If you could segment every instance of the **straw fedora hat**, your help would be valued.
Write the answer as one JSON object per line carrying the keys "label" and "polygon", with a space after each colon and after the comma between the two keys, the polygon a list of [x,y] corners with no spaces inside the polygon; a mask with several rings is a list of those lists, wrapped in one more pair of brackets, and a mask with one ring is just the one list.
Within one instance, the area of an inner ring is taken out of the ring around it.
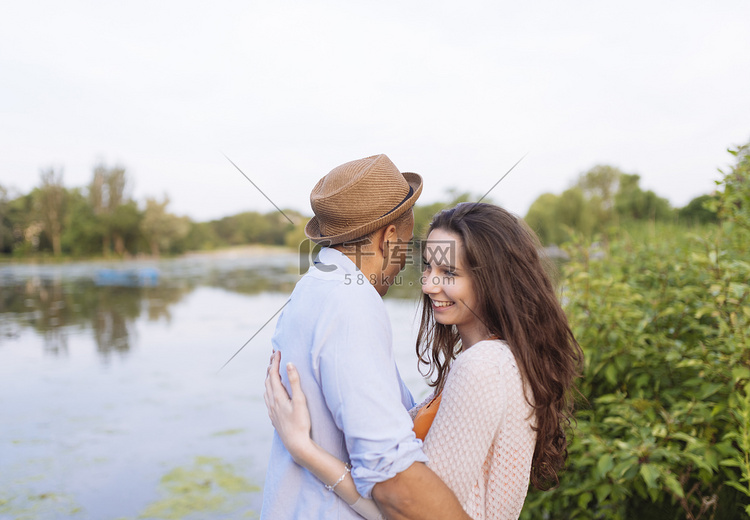
{"label": "straw fedora hat", "polygon": [[345,163],[335,168],[319,181],[311,192],[310,201],[315,216],[305,226],[305,235],[315,242],[327,245],[336,245],[363,237],[395,220],[413,206],[421,193],[423,185],[422,178],[417,173],[400,172],[386,155],[381,154]]}

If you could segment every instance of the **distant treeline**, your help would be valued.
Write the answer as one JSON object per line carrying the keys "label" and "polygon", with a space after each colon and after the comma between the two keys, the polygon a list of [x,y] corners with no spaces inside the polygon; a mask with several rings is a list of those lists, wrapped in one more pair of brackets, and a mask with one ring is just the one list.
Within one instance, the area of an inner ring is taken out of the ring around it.
{"label": "distant treeline", "polygon": [[[51,168],[41,171],[39,185],[25,195],[11,194],[0,184],[0,255],[18,257],[54,255],[80,257],[95,256],[174,255],[189,251],[253,244],[277,245],[297,248],[305,240],[304,227],[307,217],[293,210],[261,212],[250,211],[206,222],[195,222],[187,217],[175,215],[168,211],[169,199],[165,194],[163,200],[147,196],[141,204],[130,197],[128,187],[131,182],[124,167],[99,164],[94,168],[91,181],[87,186],[70,188],[64,186],[62,172]],[[612,166],[599,165],[580,175],[575,184],[561,194],[543,194],[532,204],[525,218],[545,244],[561,244],[575,233],[589,237],[636,221],[659,221],[690,225],[717,222],[716,195],[708,194],[695,198],[683,208],[672,208],[666,199],[639,187],[639,175],[625,173]],[[450,190],[447,202],[415,206],[415,236],[421,236],[435,212],[459,202],[473,199],[470,194]]]}
{"label": "distant treeline", "polygon": [[570,239],[574,232],[587,237],[607,232],[611,229],[641,221],[676,223],[689,226],[719,222],[715,208],[717,198],[716,194],[707,194],[694,198],[683,208],[672,208],[668,200],[649,190],[645,191],[639,186],[640,176],[623,172],[617,168],[606,165],[599,165],[580,175],[574,185],[559,195],[548,193],[541,195],[530,207],[525,220],[539,235],[544,244],[560,244]]}
{"label": "distant treeline", "polygon": [[277,211],[262,213],[251,211],[207,222],[195,222],[184,216],[178,216],[168,211],[169,199],[167,195],[161,200],[148,196],[140,204],[127,194],[131,181],[125,169],[119,166],[111,167],[101,164],[94,168],[91,181],[87,186],[71,188],[64,186],[62,173],[51,168],[41,172],[39,184],[27,194],[11,196],[6,188],[0,185],[0,254],[16,257],[41,256],[48,255],[81,257],[98,256],[173,255],[189,251],[250,244],[292,245],[307,218],[292,210],[284,210],[285,214],[293,223]]}

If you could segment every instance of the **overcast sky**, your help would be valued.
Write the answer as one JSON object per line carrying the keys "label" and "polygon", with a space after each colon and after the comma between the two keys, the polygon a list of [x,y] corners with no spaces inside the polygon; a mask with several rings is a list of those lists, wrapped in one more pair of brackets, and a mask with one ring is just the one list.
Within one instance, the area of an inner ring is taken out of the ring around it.
{"label": "overcast sky", "polygon": [[385,152],[401,170],[419,172],[426,180],[421,202],[443,199],[448,188],[482,194],[525,153],[527,158],[491,193],[495,201],[522,216],[540,193],[559,193],[595,164],[610,164],[642,177],[641,184],[680,206],[713,188],[717,170],[732,161],[725,148],[750,141],[750,1],[630,1],[624,2],[579,1],[483,2],[309,0],[305,1],[145,2],[4,1],[0,18],[0,184],[25,193],[38,183],[40,168],[63,168],[66,187],[87,185],[96,162],[124,165],[133,180],[133,197],[170,195],[172,211],[201,221],[249,210],[269,212],[274,208],[226,161],[225,153],[279,206],[309,213],[309,192],[319,178],[341,162]]}

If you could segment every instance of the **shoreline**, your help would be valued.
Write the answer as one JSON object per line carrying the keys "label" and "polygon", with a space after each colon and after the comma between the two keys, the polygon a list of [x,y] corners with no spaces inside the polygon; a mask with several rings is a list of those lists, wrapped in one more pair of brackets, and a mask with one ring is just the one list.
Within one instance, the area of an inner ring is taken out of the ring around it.
{"label": "shoreline", "polygon": [[117,256],[100,256],[80,257],[64,256],[57,258],[53,256],[40,256],[24,257],[0,256],[0,265],[48,265],[95,262],[126,262],[143,261],[152,262],[162,260],[170,260],[182,258],[199,257],[232,258],[255,257],[273,256],[279,254],[293,254],[297,250],[284,246],[257,244],[250,244],[241,246],[231,246],[210,250],[188,251],[179,255],[164,255],[157,257],[148,254],[130,255],[121,257]]}

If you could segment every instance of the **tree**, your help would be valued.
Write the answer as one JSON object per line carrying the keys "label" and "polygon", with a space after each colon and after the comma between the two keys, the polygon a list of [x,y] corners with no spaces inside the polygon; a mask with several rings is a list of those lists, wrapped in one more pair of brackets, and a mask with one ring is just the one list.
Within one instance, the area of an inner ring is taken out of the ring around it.
{"label": "tree", "polygon": [[52,244],[53,252],[55,256],[60,256],[62,251],[61,244],[61,238],[64,215],[65,190],[62,179],[63,176],[62,171],[56,173],[53,167],[41,172],[41,184],[37,191],[35,199],[36,205],[36,211],[40,218],[42,228],[49,238]]}
{"label": "tree", "polygon": [[678,216],[680,221],[689,225],[714,223],[718,222],[718,216],[716,211],[710,209],[710,205],[716,200],[716,196],[705,194],[692,199],[685,207],[678,209]]}
{"label": "tree", "polygon": [[730,221],[750,231],[750,142],[735,149],[731,149],[727,151],[736,158],[736,163],[729,172],[725,173],[723,178],[718,184],[724,187],[720,200],[720,214],[723,219]]}
{"label": "tree", "polygon": [[62,240],[63,250],[76,256],[94,255],[101,251],[102,243],[102,224],[96,215],[84,188],[76,188],[68,191],[67,198],[66,224],[63,229]]}
{"label": "tree", "polygon": [[146,197],[146,205],[141,223],[141,229],[145,238],[148,242],[153,256],[158,257],[162,251],[168,251],[177,241],[186,238],[190,230],[190,221],[185,217],[178,217],[167,212],[166,209],[169,203],[169,198],[165,195],[162,203],[151,197]]}
{"label": "tree", "polygon": [[9,209],[8,191],[0,184],[0,254],[10,252],[12,249],[12,227],[8,217]]}
{"label": "tree", "polygon": [[[137,209],[134,202],[130,201],[126,201],[125,193],[127,182],[124,168],[116,167],[109,170],[106,180],[107,193],[108,197],[108,211],[109,215],[108,230],[114,240],[115,252],[120,255],[124,254],[124,234],[128,233],[131,229],[137,229],[138,223],[138,219],[134,218],[133,209]],[[127,209],[121,207],[127,202],[131,202],[131,208]]]}
{"label": "tree", "polygon": [[603,209],[610,210],[613,208],[615,194],[618,190],[619,180],[623,172],[617,168],[607,165],[596,165],[588,171],[580,175],[577,184],[588,200],[595,199],[599,200]]}
{"label": "tree", "polygon": [[559,195],[549,194],[542,194],[531,206],[525,220],[538,234],[543,244],[558,244],[566,241],[570,238],[569,229],[578,231],[588,236],[601,228],[603,222],[597,219],[598,207],[587,199],[582,189],[577,185]]}
{"label": "tree", "polygon": [[528,211],[525,220],[527,223],[538,235],[543,244],[560,244],[564,239],[564,232],[559,225],[556,213],[559,196],[551,193],[546,193],[541,195],[533,202]]}
{"label": "tree", "polygon": [[620,185],[620,178],[625,174],[617,168],[607,165],[597,165],[579,176],[576,186],[581,189],[587,204],[587,211],[592,222],[592,229],[602,233],[614,218],[614,199]]}
{"label": "tree", "polygon": [[[220,239],[215,230],[212,222],[199,222],[195,223],[191,223],[190,231],[186,237],[186,250],[206,250],[216,248],[223,244],[222,240]],[[290,247],[297,247],[298,242],[294,242]],[[304,233],[301,237],[304,238]]]}
{"label": "tree", "polygon": [[736,158],[736,162],[728,172],[719,171],[724,175],[721,180],[717,181],[717,185],[724,188],[719,194],[717,201],[710,207],[718,211],[719,216],[736,242],[742,245],[742,250],[747,250],[750,236],[750,141],[746,144],[727,151]]}
{"label": "tree", "polygon": [[[456,188],[451,188],[445,191],[448,197],[447,202],[437,202],[427,205],[415,205],[413,209],[415,222],[414,229],[414,237],[418,237],[426,238],[426,234],[433,217],[437,213],[445,209],[449,209],[462,202],[468,202],[472,200],[478,200],[479,196],[473,196],[467,192],[459,192]],[[490,202],[487,199],[483,202]]]}
{"label": "tree", "polygon": [[614,219],[615,195],[620,187],[620,178],[625,174],[617,168],[607,165],[596,165],[586,172],[580,174],[574,185],[560,195],[544,194],[535,201],[530,208],[525,219],[530,226],[537,231],[543,243],[550,244],[554,243],[558,244],[570,239],[568,227],[587,236],[597,233],[605,232]]}
{"label": "tree", "polygon": [[102,244],[102,251],[104,255],[109,254],[113,240],[115,245],[115,251],[119,254],[124,254],[125,235],[137,232],[139,221],[134,218],[132,209],[119,209],[122,205],[134,204],[127,195],[128,181],[125,169],[119,165],[109,169],[103,164],[99,164],[94,169],[93,179],[89,187],[89,194],[90,202],[101,226]]}
{"label": "tree", "polygon": [[658,220],[663,221],[668,220],[672,217],[674,213],[666,199],[658,197],[652,190],[644,191],[639,187],[640,176],[636,174],[623,174],[620,178],[620,186],[615,198],[615,211],[623,220]]}
{"label": "tree", "polygon": [[563,192],[559,199],[556,207],[556,211],[558,222],[563,226],[567,226],[577,230],[587,235],[591,234],[597,226],[596,215],[594,211],[592,211],[590,202],[586,197],[583,191],[580,187],[576,186]]}
{"label": "tree", "polygon": [[12,237],[12,251],[14,255],[19,255],[28,254],[38,249],[39,243],[39,235],[41,231],[41,227],[35,218],[34,204],[34,199],[31,192],[9,200],[7,207],[6,220],[11,229]]}
{"label": "tree", "polygon": [[143,215],[139,210],[135,201],[130,200],[125,203],[117,205],[110,216],[110,228],[114,241],[114,247],[115,253],[121,256],[125,255],[127,251],[126,245],[129,243],[131,247],[131,252],[135,250],[137,240],[140,234],[140,225]]}

